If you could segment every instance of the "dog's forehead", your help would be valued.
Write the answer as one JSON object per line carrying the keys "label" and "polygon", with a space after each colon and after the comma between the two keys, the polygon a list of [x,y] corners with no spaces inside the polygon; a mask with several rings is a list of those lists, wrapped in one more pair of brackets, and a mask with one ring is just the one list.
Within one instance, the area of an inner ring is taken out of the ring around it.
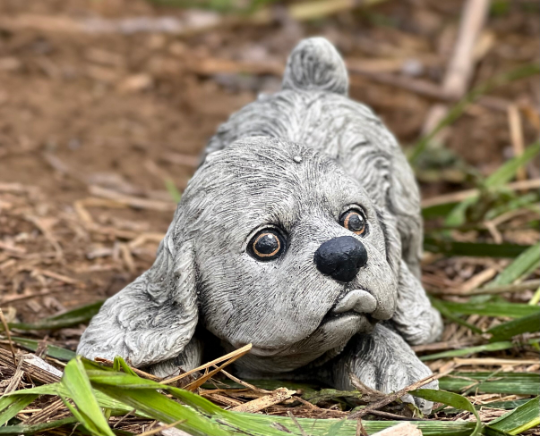
{"label": "dog's forehead", "polygon": [[249,138],[237,142],[222,151],[212,153],[196,176],[195,184],[200,185],[198,190],[203,190],[212,197],[211,202],[217,206],[215,210],[225,210],[244,215],[259,214],[263,211],[277,219],[292,218],[291,212],[302,213],[310,211],[339,209],[345,203],[367,202],[366,194],[356,181],[345,173],[334,160],[318,153],[310,147],[269,138]]}

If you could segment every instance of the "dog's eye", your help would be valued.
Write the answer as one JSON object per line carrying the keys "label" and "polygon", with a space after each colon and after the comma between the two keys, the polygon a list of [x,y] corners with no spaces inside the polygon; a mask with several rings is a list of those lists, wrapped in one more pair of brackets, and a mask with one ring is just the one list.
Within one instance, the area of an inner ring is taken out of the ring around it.
{"label": "dog's eye", "polygon": [[276,259],[281,255],[285,248],[285,241],[281,234],[277,231],[272,229],[264,229],[254,236],[250,242],[248,248],[248,250],[252,256],[261,261],[267,261]]}
{"label": "dog's eye", "polygon": [[365,218],[363,214],[356,210],[350,210],[341,215],[340,222],[342,226],[358,235],[365,235],[367,232],[367,223]]}

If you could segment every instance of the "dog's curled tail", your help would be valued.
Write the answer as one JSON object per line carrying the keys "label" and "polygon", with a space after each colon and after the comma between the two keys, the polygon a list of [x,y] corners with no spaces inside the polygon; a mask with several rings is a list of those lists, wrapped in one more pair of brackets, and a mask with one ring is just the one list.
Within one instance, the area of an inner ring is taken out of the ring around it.
{"label": "dog's curled tail", "polygon": [[320,37],[313,37],[301,41],[293,50],[288,59],[283,79],[282,89],[301,90],[326,91],[344,95],[348,95],[348,76],[345,64],[337,50],[326,38]]}

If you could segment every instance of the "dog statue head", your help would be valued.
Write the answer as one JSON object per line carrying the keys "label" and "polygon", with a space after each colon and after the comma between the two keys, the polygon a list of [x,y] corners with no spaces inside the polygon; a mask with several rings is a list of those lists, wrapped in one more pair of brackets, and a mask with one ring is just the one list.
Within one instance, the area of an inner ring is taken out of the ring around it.
{"label": "dog statue head", "polygon": [[396,302],[397,274],[401,253],[400,241],[393,218],[373,204],[362,185],[342,169],[339,164],[309,147],[264,137],[251,137],[236,142],[227,148],[208,155],[189,183],[166,235],[160,246],[155,264],[140,277],[106,302],[83,335],[78,352],[90,358],[98,356],[108,358],[120,355],[140,367],[175,358],[189,344],[198,323],[233,348],[252,343],[252,356],[279,363],[274,372],[291,370],[306,364],[334,349],[342,348],[355,333],[370,331],[374,323],[392,317]]}

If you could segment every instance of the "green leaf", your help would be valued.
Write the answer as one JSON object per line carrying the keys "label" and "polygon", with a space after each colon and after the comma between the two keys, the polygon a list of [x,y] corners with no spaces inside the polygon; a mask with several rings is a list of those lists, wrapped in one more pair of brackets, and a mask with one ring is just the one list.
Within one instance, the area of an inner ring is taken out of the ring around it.
{"label": "green leaf", "polygon": [[476,314],[485,316],[502,317],[517,318],[540,313],[540,307],[526,304],[492,302],[482,303],[475,303],[471,302],[463,303],[459,303],[432,299],[432,301],[436,301],[436,308],[444,307],[452,313],[455,314],[469,315]]}
{"label": "green leaf", "polygon": [[85,428],[92,433],[98,435],[102,435],[115,436],[110,428],[100,408],[92,390],[89,379],[86,373],[80,355],[67,364],[64,370],[64,375],[61,383],[66,387],[69,392],[69,396],[78,408],[78,414],[76,414],[72,407],[64,400],[65,403]]}
{"label": "green leaf", "polygon": [[[68,361],[76,357],[76,353],[70,350],[59,347],[54,345],[48,344],[46,351],[46,355],[62,361]],[[13,342],[22,348],[35,352],[38,348],[40,341],[26,338],[18,337],[12,337]]]}
{"label": "green leaf", "polygon": [[531,246],[512,244],[473,243],[454,241],[450,239],[436,237],[427,235],[424,241],[424,250],[434,253],[440,253],[449,256],[489,257],[498,258],[515,258],[530,248]]}
{"label": "green leaf", "polygon": [[512,411],[492,421],[487,426],[496,430],[505,432],[511,435],[518,435],[529,429],[540,425],[540,397],[536,397]]}
{"label": "green leaf", "polygon": [[476,419],[476,426],[471,436],[475,436],[480,434],[482,427],[481,421],[477,411],[473,405],[464,397],[455,393],[449,392],[443,390],[421,389],[416,390],[408,392],[414,396],[422,398],[430,401],[442,403],[458,409],[465,410],[473,413]]}
{"label": "green leaf", "polygon": [[[492,334],[490,341],[494,342],[497,341],[502,341],[510,339],[515,336],[525,333],[530,333],[540,331],[540,312],[533,313],[534,314],[498,325],[488,330],[487,333]],[[528,306],[532,308],[536,306]]]}
{"label": "green leaf", "polygon": [[510,284],[522,276],[527,271],[534,267],[536,265],[540,265],[540,243],[532,246],[518,256],[509,266],[505,268],[489,286],[504,285]]}
{"label": "green leaf", "polygon": [[473,389],[479,393],[494,393],[518,395],[540,395],[540,374],[524,373],[499,373],[495,376],[489,372],[459,372],[449,376],[443,377],[439,380],[439,386],[441,389],[455,392],[461,392],[464,388],[468,388],[475,383],[479,383]]}
{"label": "green leaf", "polygon": [[87,323],[93,316],[97,314],[104,301],[99,301],[101,302],[94,303],[66,312],[66,313],[49,318],[44,319],[35,323],[10,323],[8,324],[10,328],[21,330],[34,330],[57,329],[76,326],[82,323]]}

